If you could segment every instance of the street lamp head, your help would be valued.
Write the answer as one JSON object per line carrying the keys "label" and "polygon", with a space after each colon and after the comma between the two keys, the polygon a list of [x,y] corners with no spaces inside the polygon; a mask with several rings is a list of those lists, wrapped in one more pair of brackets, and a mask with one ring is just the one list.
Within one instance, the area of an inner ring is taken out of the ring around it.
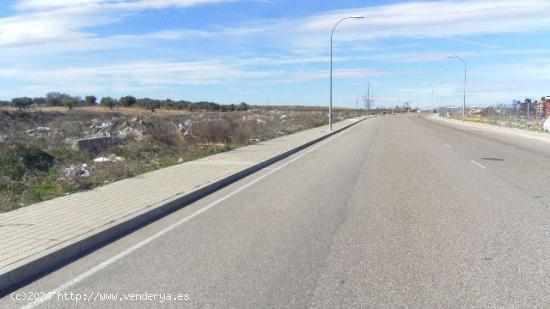
{"label": "street lamp head", "polygon": [[364,19],[364,16],[358,15],[353,15],[355,16],[350,16],[350,18],[359,19]]}
{"label": "street lamp head", "polygon": [[453,55],[452,55],[447,55],[446,58],[449,59],[453,59],[457,57]]}

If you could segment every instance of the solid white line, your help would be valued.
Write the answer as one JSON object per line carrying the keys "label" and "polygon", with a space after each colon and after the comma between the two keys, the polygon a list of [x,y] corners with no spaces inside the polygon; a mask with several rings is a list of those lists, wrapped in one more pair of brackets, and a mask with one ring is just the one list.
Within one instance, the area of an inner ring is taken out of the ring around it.
{"label": "solid white line", "polygon": [[445,147],[450,149],[451,147],[452,149],[452,146],[448,144],[444,144]]}
{"label": "solid white line", "polygon": [[97,265],[85,272],[70,280],[45,294],[45,297],[36,299],[36,300],[27,304],[20,308],[30,309],[50,300],[56,295],[66,290],[89,277],[111,265],[166,234],[179,226],[196,217],[217,205],[243,191],[283,168],[295,162],[311,152],[328,143],[349,130],[344,130],[315,146],[300,154],[291,160],[280,166],[272,169],[271,171],[215,201],[200,209],[188,216],[158,232]]}
{"label": "solid white line", "polygon": [[479,163],[473,160],[470,160],[470,162],[479,167],[482,169],[486,169],[486,167]]}

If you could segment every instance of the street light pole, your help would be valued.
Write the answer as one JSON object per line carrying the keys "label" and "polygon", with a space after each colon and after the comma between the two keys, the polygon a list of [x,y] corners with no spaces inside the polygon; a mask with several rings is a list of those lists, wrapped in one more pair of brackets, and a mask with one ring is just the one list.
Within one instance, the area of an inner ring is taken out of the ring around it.
{"label": "street light pole", "polygon": [[337,26],[342,22],[349,19],[360,19],[365,18],[362,16],[351,16],[340,19],[336,24],[335,24],[332,30],[330,40],[330,95],[329,116],[329,131],[332,132],[333,117],[332,113],[333,97],[333,37]]}
{"label": "street light pole", "polygon": [[370,116],[370,81],[368,81],[367,94],[367,116]]}
{"label": "street light pole", "polygon": [[432,93],[431,99],[432,105],[435,111],[436,110],[437,110],[434,98],[434,88],[433,84],[429,84],[431,88],[432,92],[431,95]]}
{"label": "street light pole", "polygon": [[[366,102],[367,116],[370,116],[371,102],[371,93],[370,80],[368,80],[367,87],[367,98]],[[379,76],[375,76],[372,78],[376,79],[380,77]]]}
{"label": "street light pole", "polygon": [[467,75],[467,67],[466,63],[461,57],[454,55],[450,55],[446,57],[448,58],[446,59],[456,59],[462,62],[464,66],[464,85],[463,104],[463,121],[465,121],[466,115],[466,95]]}

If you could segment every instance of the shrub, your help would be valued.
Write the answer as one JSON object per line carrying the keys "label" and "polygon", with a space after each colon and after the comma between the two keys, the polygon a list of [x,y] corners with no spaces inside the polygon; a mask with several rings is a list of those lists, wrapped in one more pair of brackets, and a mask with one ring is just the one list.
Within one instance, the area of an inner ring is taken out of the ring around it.
{"label": "shrub", "polygon": [[146,110],[152,110],[150,111],[155,112],[156,109],[160,108],[160,102],[156,100],[148,100],[145,105]]}
{"label": "shrub", "polygon": [[216,143],[228,143],[231,139],[230,133],[231,131],[231,126],[230,122],[223,118],[219,118],[214,120],[202,122],[193,127],[193,135],[197,136],[201,143],[207,143],[205,144]]}
{"label": "shrub", "polygon": [[40,149],[35,147],[31,147],[27,148],[22,146],[17,146],[16,151],[21,161],[25,167],[32,170],[36,170],[46,172],[53,166],[55,158],[48,153]]}
{"label": "shrub", "polygon": [[172,146],[177,146],[181,143],[177,135],[177,129],[171,124],[165,121],[160,120],[156,120],[148,123],[147,124],[148,129],[154,141],[167,145]]}
{"label": "shrub", "polygon": [[230,139],[231,143],[235,144],[242,145],[248,144],[251,139],[256,138],[262,138],[261,134],[255,124],[248,121],[243,121],[239,122],[232,122],[231,138]]}
{"label": "shrub", "polygon": [[20,145],[16,145],[0,155],[0,174],[16,180],[22,179],[28,170],[38,172],[47,172],[53,166],[55,159],[52,155],[36,147],[25,147]]}
{"label": "shrub", "polygon": [[10,181],[3,184],[1,184],[3,191],[7,191],[8,193],[15,194],[21,194],[27,189],[27,185],[23,182],[19,181]]}

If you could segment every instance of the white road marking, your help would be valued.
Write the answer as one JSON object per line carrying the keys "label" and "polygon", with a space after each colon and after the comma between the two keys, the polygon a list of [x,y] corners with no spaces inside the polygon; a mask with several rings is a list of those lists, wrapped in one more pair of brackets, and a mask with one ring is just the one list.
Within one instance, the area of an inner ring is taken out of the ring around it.
{"label": "white road marking", "polygon": [[479,167],[482,169],[486,169],[486,167],[479,163],[473,160],[470,160],[470,162]]}
{"label": "white road marking", "polygon": [[444,144],[445,147],[451,149],[452,147],[452,146],[448,144]]}
{"label": "white road marking", "polygon": [[45,296],[27,304],[20,308],[27,309],[34,308],[43,303],[50,300],[56,295],[64,291],[90,277],[141,248],[161,237],[179,226],[196,217],[226,200],[232,197],[264,179],[281,169],[297,161],[301,158],[333,140],[344,133],[349,132],[349,130],[344,130],[315,146],[300,154],[291,160],[280,166],[272,169],[271,171],[215,201],[202,208],[151,236],[130,247],[79,275],[45,294]]}

